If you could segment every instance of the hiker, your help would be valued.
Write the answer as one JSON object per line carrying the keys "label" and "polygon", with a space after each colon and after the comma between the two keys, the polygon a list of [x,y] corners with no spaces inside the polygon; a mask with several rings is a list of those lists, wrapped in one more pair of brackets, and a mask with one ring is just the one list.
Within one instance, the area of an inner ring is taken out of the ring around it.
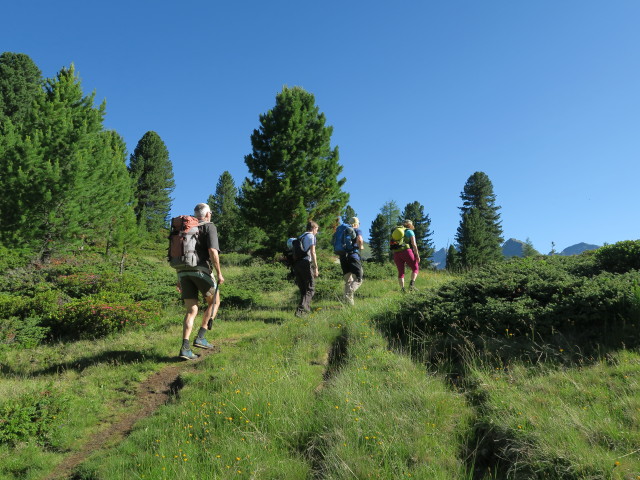
{"label": "hiker", "polygon": [[402,225],[395,228],[393,232],[390,246],[398,272],[398,280],[402,292],[405,292],[405,284],[404,280],[405,270],[405,263],[412,271],[409,287],[410,290],[414,290],[415,281],[418,275],[419,269],[420,258],[417,246],[413,222],[410,220],[405,220]]}
{"label": "hiker", "polygon": [[[179,356],[190,361],[198,357],[192,352],[189,341],[195,319],[198,312],[198,292],[202,293],[207,304],[207,308],[203,311],[202,324],[193,343],[194,347],[209,349],[214,347],[203,337],[217,314],[220,303],[218,285],[225,282],[220,268],[218,236],[216,227],[211,221],[211,210],[207,203],[199,203],[194,210],[194,215],[199,222],[199,234],[196,249],[198,260],[198,266],[192,270],[182,270],[178,272],[179,287],[186,310],[183,326],[182,344]],[[216,273],[217,283],[212,272],[212,266]]]}
{"label": "hiker", "polygon": [[359,228],[360,223],[358,217],[351,217],[349,222],[337,227],[333,238],[334,252],[338,254],[344,280],[344,299],[347,305],[354,305],[354,294],[361,285],[363,280],[363,273],[362,260],[360,254],[364,247],[362,232]]}
{"label": "hiker", "polygon": [[306,231],[298,238],[302,252],[302,257],[295,260],[293,266],[296,282],[300,292],[300,302],[296,310],[295,315],[299,317],[310,313],[310,307],[311,301],[315,292],[315,278],[319,277],[318,265],[316,255],[316,236],[318,233],[319,227],[317,223],[313,221],[309,221],[306,227]]}

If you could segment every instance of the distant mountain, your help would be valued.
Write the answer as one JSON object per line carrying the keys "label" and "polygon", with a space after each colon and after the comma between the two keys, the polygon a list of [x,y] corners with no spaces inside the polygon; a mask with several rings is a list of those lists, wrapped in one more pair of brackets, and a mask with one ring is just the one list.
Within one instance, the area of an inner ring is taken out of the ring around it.
{"label": "distant mountain", "polygon": [[505,242],[502,247],[502,252],[505,257],[510,258],[516,256],[520,257],[524,256],[523,251],[525,242],[512,238],[511,238]]}
{"label": "distant mountain", "polygon": [[[503,244],[502,249],[503,255],[507,258],[523,256],[523,249],[526,243],[526,242],[512,238],[511,238]],[[562,252],[555,254],[566,256],[577,255],[585,251],[594,250],[601,247],[597,245],[582,242],[565,248]],[[443,248],[437,250],[430,259],[433,265],[437,269],[442,269],[446,268],[446,260],[447,250]]]}
{"label": "distant mountain", "polygon": [[566,256],[577,255],[585,251],[594,250],[600,248],[600,246],[592,244],[588,244],[583,242],[570,246],[561,251],[558,255]]}
{"label": "distant mountain", "polygon": [[436,251],[430,259],[433,266],[437,269],[444,269],[446,266],[446,256],[447,252],[444,247]]}

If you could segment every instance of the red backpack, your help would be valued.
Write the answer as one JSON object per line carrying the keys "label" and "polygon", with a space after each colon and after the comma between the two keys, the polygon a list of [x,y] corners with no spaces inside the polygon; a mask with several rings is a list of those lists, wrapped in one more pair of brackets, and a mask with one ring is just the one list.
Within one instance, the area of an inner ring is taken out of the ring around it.
{"label": "red backpack", "polygon": [[196,247],[197,245],[199,233],[199,225],[203,224],[196,218],[192,216],[182,215],[177,217],[172,218],[169,239],[168,261],[172,267],[179,271],[184,270],[193,270],[197,267],[199,259]]}

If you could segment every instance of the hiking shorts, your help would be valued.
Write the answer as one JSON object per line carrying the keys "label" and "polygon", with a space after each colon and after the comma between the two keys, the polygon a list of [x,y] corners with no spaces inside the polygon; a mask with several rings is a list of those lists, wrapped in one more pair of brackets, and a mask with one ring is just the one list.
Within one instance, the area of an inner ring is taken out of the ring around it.
{"label": "hiking shorts", "polygon": [[357,253],[353,254],[340,255],[339,259],[343,274],[352,273],[356,277],[357,281],[362,281],[363,277],[363,270],[361,261],[360,257]]}
{"label": "hiking shorts", "polygon": [[212,275],[197,271],[189,271],[187,272],[179,272],[178,277],[180,285],[181,297],[183,300],[192,299],[198,299],[198,292],[202,293],[205,298],[214,296],[217,284]]}

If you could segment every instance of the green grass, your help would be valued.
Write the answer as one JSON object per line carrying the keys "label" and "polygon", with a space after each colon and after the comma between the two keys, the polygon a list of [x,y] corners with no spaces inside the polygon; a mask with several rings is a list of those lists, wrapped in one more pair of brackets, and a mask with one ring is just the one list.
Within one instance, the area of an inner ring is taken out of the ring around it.
{"label": "green grass", "polygon": [[[285,323],[223,349],[222,353],[207,358],[199,367],[199,372],[184,377],[185,385],[175,402],[162,408],[156,415],[143,421],[131,437],[107,456],[101,453],[82,467],[90,478],[119,478],[114,472],[129,472],[132,478],[192,478],[195,472],[206,471],[208,478],[271,478],[275,479],[326,478],[464,478],[466,467],[457,455],[461,438],[468,433],[472,410],[466,406],[462,396],[448,389],[442,379],[427,375],[406,356],[389,351],[384,340],[369,322],[372,314],[394,302],[393,298],[384,298],[349,309],[336,309],[334,304],[317,305],[315,314],[298,320],[291,315]],[[255,320],[261,320],[264,312],[254,313]]]}
{"label": "green grass", "polygon": [[535,473],[537,478],[563,478],[636,479],[640,477],[640,353],[621,351],[609,358],[580,368],[560,369],[541,366],[534,368],[521,364],[513,365],[506,369],[472,368],[471,375],[477,386],[478,393],[484,400],[479,411],[489,440],[500,447],[497,453],[507,461],[501,468],[512,478],[528,478]]}
{"label": "green grass", "polygon": [[[451,367],[445,362],[427,365],[397,344],[392,347],[374,324],[397,311],[401,300],[412,302],[411,294],[401,295],[394,273],[377,267],[375,279],[365,279],[352,309],[339,303],[343,284],[335,266],[323,267],[313,314],[301,319],[294,317],[298,289],[269,268],[227,265],[221,293],[235,289],[236,296],[249,289],[253,303],[247,307],[222,305],[214,330],[207,336],[222,348],[181,373],[181,389],[152,415],[139,421],[126,439],[114,441],[91,455],[77,468],[75,479],[190,479],[194,478],[285,479],[419,478],[424,479],[640,479],[640,353],[624,350],[599,360],[573,367],[517,362],[496,368],[481,354],[467,358],[460,378],[451,383]],[[97,432],[136,405],[137,386],[152,374],[175,363],[181,331],[182,310],[169,308],[158,324],[96,340],[43,345],[33,348],[0,350],[0,405],[45,392],[59,400],[62,411],[51,421],[52,429],[41,438],[0,445],[0,479],[42,479]],[[424,292],[451,280],[450,274],[421,272],[416,287]]]}

